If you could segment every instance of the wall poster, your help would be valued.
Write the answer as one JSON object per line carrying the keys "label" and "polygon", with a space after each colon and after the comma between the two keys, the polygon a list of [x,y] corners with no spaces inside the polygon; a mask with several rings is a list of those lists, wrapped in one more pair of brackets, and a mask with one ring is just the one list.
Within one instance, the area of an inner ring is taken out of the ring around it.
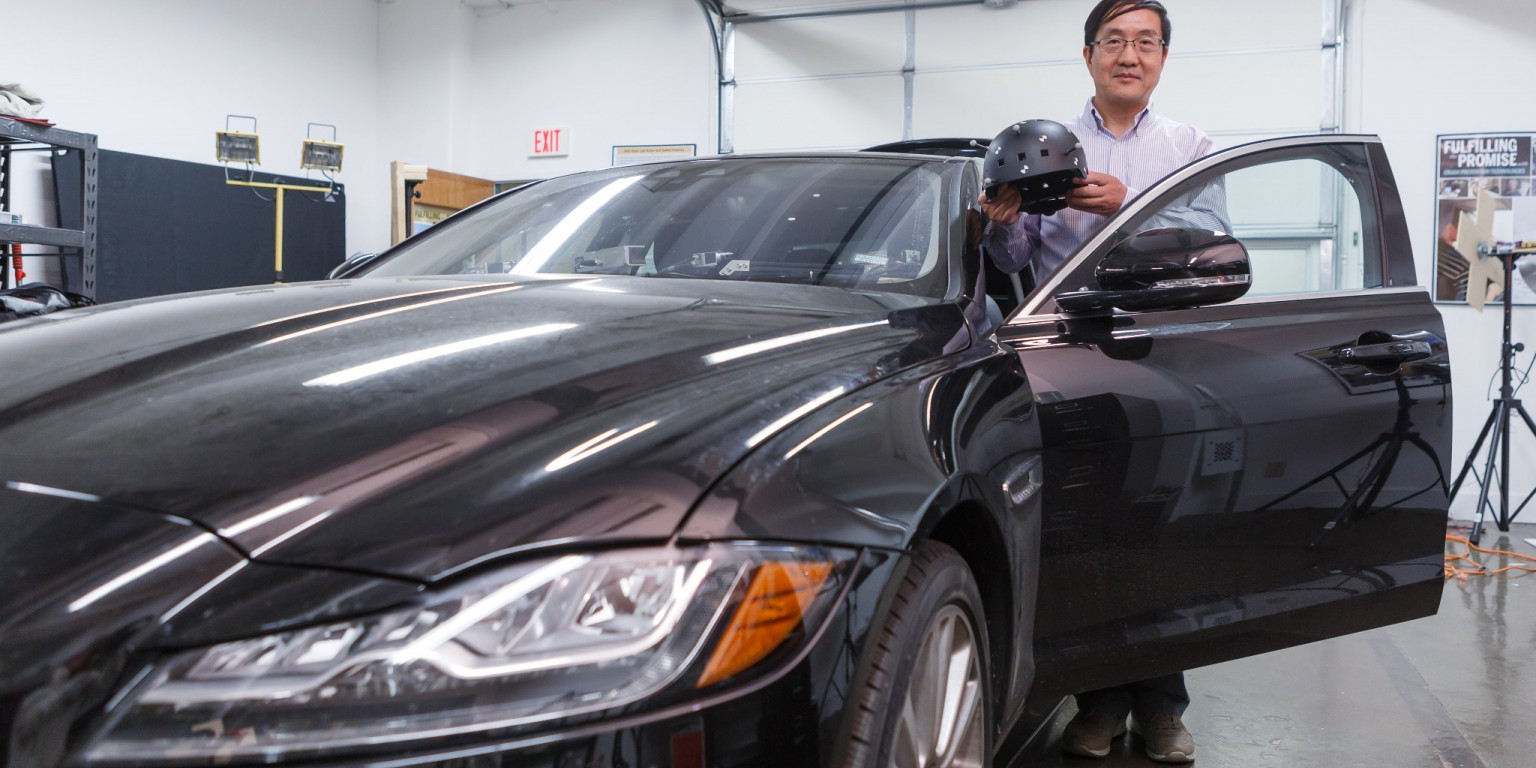
{"label": "wall poster", "polygon": [[617,167],[649,162],[689,159],[697,156],[697,144],[670,144],[668,145],[614,145],[612,149],[612,166]]}
{"label": "wall poster", "polygon": [[[1533,164],[1533,145],[1536,141],[1536,132],[1438,135],[1436,188],[1434,300],[1444,302],[1466,302],[1478,307],[1502,300],[1503,268],[1501,260],[1477,257],[1479,243],[1536,241],[1536,168]],[[1512,298],[1515,304],[1536,304],[1536,294],[1516,270]],[[1517,266],[1534,257],[1527,256],[1516,262]]]}

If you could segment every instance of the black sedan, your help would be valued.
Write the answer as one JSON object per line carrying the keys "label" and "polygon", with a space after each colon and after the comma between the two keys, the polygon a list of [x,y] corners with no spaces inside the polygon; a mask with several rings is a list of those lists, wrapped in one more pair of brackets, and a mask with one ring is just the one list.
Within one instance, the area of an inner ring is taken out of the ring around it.
{"label": "black sedan", "polygon": [[1428,615],[1439,601],[1451,401],[1443,324],[1415,277],[1408,235],[1386,158],[1374,137],[1280,139],[1227,151],[1186,167],[1130,203],[1055,274],[1020,280],[988,268],[977,212],[981,160],[893,153],[715,158],[597,171],[546,181],[497,197],[326,282],[201,293],[74,310],[0,325],[0,739],[7,768],[288,764],[311,766],[971,766],[1023,760],[1063,695]]}

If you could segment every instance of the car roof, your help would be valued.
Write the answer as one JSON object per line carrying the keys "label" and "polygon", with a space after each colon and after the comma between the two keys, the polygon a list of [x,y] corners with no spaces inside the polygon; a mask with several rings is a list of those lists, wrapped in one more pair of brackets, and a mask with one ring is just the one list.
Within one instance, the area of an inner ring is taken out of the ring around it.
{"label": "car roof", "polygon": [[984,138],[970,138],[950,137],[907,140],[868,147],[861,151],[872,152],[931,155],[950,157],[978,158],[984,156],[991,140]]}
{"label": "car roof", "polygon": [[707,155],[690,158],[659,160],[633,164],[637,166],[688,163],[698,161],[712,161],[768,159],[869,159],[871,155],[896,155],[911,160],[921,160],[932,163],[945,164],[977,159],[983,156],[991,139],[942,138],[906,141],[877,145],[858,150],[793,150]]}
{"label": "car roof", "polygon": [[737,153],[721,155],[708,155],[677,160],[661,160],[654,163],[638,163],[634,166],[672,163],[673,164],[700,161],[722,161],[768,159],[820,159],[869,160],[883,155],[905,159],[938,164],[945,164],[972,159],[958,154],[953,155],[930,152],[913,152],[897,150],[889,151],[877,148],[856,150],[791,150],[772,152]]}

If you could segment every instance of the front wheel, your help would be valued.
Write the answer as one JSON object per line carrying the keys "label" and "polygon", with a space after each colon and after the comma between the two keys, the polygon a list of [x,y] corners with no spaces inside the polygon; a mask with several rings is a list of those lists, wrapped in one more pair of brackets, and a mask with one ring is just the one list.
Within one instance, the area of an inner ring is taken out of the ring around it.
{"label": "front wheel", "polygon": [[988,765],[991,751],[989,655],[979,592],[967,564],[952,548],[937,542],[924,542],[915,551],[882,626],[875,630],[873,651],[852,704],[854,711],[845,764],[865,768],[968,768]]}

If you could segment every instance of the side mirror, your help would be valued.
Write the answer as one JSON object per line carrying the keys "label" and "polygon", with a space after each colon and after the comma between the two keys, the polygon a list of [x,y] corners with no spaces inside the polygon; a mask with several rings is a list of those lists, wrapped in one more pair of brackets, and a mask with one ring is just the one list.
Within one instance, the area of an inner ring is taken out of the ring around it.
{"label": "side mirror", "polygon": [[1252,284],[1248,253],[1241,242],[1228,234],[1195,228],[1166,228],[1138,233],[1115,247],[1096,267],[1095,276],[1099,289],[1058,294],[1055,298],[1059,308],[1068,313],[1104,312],[1113,307],[1128,311],[1184,308],[1229,302],[1243,296]]}

